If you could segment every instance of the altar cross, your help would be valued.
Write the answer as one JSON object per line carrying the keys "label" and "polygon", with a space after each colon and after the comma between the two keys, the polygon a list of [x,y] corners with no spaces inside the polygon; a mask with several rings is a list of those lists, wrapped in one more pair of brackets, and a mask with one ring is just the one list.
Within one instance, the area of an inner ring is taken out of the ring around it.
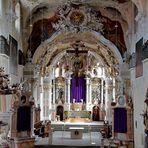
{"label": "altar cross", "polygon": [[88,53],[88,51],[86,50],[79,50],[79,48],[84,47],[85,47],[84,44],[85,43],[83,43],[78,40],[73,44],[72,43],[72,47],[76,50],[67,50],[67,53],[75,53],[75,56],[78,57],[79,57],[79,53]]}
{"label": "altar cross", "polygon": [[67,53],[75,53],[75,57],[77,57],[74,63],[75,71],[76,82],[76,86],[78,86],[78,74],[80,67],[81,69],[81,63],[82,65],[81,60],[80,62],[78,58],[80,53],[88,53],[88,51],[86,50],[79,50],[79,48],[84,47],[85,47],[83,43],[78,40],[73,44],[72,43],[72,47],[76,50],[67,50]]}

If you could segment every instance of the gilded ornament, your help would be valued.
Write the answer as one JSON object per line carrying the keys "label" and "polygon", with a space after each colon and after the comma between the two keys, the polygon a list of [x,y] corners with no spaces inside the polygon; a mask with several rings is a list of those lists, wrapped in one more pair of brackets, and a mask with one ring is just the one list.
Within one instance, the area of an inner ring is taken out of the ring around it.
{"label": "gilded ornament", "polygon": [[70,16],[70,20],[73,25],[77,25],[77,26],[81,25],[84,21],[85,16],[83,15],[84,14],[79,11],[73,11]]}

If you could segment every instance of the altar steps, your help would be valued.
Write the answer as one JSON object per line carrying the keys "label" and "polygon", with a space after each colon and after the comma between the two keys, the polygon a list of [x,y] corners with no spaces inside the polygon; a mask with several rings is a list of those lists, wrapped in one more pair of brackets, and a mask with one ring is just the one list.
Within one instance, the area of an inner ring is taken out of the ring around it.
{"label": "altar steps", "polygon": [[101,141],[102,137],[100,133],[99,132],[83,133],[82,139],[73,139],[71,138],[71,134],[70,130],[68,133],[67,131],[63,132],[59,131],[55,131],[52,136],[52,140],[51,141],[50,137],[40,138],[42,137],[36,137],[35,144],[36,147],[39,148],[42,146],[45,147],[52,147],[50,148],[55,147],[55,148],[58,147],[64,147],[62,148],[66,147],[66,148],[70,147],[74,148],[78,147],[79,148],[81,146],[82,148],[89,147],[87,148],[91,147],[95,147],[93,148],[101,146]]}
{"label": "altar steps", "polygon": [[102,148],[99,146],[74,146],[60,145],[38,145],[34,147],[37,148]]}
{"label": "altar steps", "polygon": [[73,123],[58,122],[52,122],[51,125],[54,131],[69,131],[69,128],[72,127],[83,127],[84,129],[83,133],[84,132],[99,132],[100,129],[104,127],[104,121],[95,121],[97,122],[82,123],[81,122]]}

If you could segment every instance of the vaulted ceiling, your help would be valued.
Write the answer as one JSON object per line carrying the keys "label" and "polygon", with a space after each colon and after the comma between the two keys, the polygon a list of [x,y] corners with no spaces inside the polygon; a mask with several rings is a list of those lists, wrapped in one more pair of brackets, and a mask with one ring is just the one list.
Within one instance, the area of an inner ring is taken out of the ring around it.
{"label": "vaulted ceiling", "polygon": [[[108,44],[112,43],[117,48],[122,58],[124,54],[128,49],[129,44],[127,36],[127,32],[131,32],[133,28],[133,23],[135,18],[138,14],[141,8],[138,0],[109,0],[105,1],[99,0],[68,0],[70,1],[64,0],[20,0],[23,9],[22,14],[23,18],[22,22],[23,28],[24,48],[26,53],[30,49],[32,57],[38,53],[42,54],[36,50],[40,48],[40,46],[44,43],[51,38],[51,41],[57,31],[53,25],[54,24],[59,23],[60,18],[59,13],[59,6],[62,6],[65,12],[67,8],[67,3],[72,2],[72,9],[79,9],[84,6],[89,10],[89,7],[93,11],[97,12],[96,22],[101,19],[102,20],[106,20],[101,22],[103,26],[103,31],[101,32],[95,29],[95,32],[101,34],[104,38],[110,42],[106,44],[100,43],[100,47],[106,48],[106,51],[110,51],[115,54],[114,49],[109,47]],[[88,38],[87,42],[85,38],[85,33],[82,33],[81,40],[87,44],[92,44]],[[52,44],[57,44],[69,39],[65,33],[65,39],[59,41],[59,43],[56,42]],[[109,62],[105,55],[102,54],[98,51],[98,54],[104,59]],[[61,52],[56,52],[52,55],[52,59],[57,56],[55,53],[59,54]],[[99,39],[95,41],[98,48]],[[57,49],[56,45],[53,45],[49,48],[53,47]],[[67,17],[68,13],[63,17]],[[95,48],[93,52],[97,52]],[[75,41],[79,39],[80,40],[79,36]],[[46,53],[45,48],[43,53]],[[69,40],[69,43],[73,41]],[[64,49],[65,51],[68,47]],[[37,62],[37,58],[35,61]],[[116,55],[113,56],[116,57]]]}

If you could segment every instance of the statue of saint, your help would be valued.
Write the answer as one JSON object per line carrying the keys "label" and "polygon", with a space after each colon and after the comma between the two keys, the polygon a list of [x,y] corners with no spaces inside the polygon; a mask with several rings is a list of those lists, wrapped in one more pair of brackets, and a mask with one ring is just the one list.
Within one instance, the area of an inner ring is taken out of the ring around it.
{"label": "statue of saint", "polygon": [[144,124],[146,128],[145,129],[145,133],[148,134],[148,98],[144,101],[146,104],[146,108],[144,114],[143,113],[144,119]]}

